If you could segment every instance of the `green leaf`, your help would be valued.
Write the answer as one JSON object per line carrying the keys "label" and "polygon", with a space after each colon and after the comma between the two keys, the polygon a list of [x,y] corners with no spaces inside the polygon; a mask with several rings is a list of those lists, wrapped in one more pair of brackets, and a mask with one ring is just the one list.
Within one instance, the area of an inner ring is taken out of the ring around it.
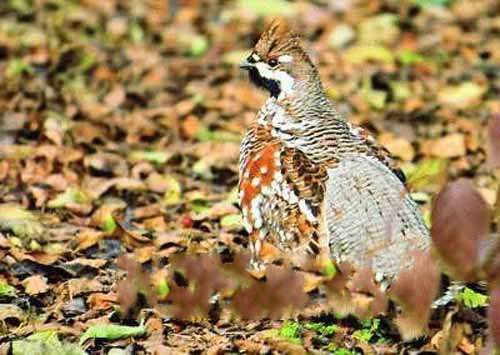
{"label": "green leaf", "polygon": [[24,340],[19,340],[12,342],[12,354],[15,355],[33,354],[56,355],[82,355],[87,354],[77,344],[65,343],[60,341],[56,332],[50,330],[48,331],[44,331],[32,334]]}
{"label": "green leaf", "polygon": [[190,200],[190,204],[192,211],[198,214],[209,211],[210,209],[210,203],[204,199],[195,199],[191,201]]}
{"label": "green leaf", "polygon": [[432,222],[431,211],[427,210],[423,212],[423,219],[426,226],[430,229],[432,225]]}
{"label": "green leaf", "polygon": [[291,343],[300,344],[302,343],[300,336],[301,332],[301,327],[299,323],[292,321],[288,321],[287,319],[279,329],[278,331],[278,335],[283,338],[291,342]]}
{"label": "green leaf", "polygon": [[324,336],[330,336],[334,334],[339,331],[340,328],[338,326],[334,324],[328,325],[324,323],[318,322],[320,323],[309,322],[311,323],[305,323],[304,328],[315,331],[317,333]]}
{"label": "green leaf", "polygon": [[79,63],[77,70],[83,73],[87,72],[89,70],[96,64],[97,60],[96,56],[93,52],[87,51],[82,51]]}
{"label": "green leaf", "polygon": [[144,31],[140,24],[136,22],[134,22],[130,25],[129,32],[130,38],[132,42],[137,43],[142,43],[144,40],[145,36]]}
{"label": "green leaf", "polygon": [[196,133],[196,138],[201,142],[228,142],[239,143],[242,138],[240,135],[225,131],[219,130],[211,130],[203,125]]}
{"label": "green leaf", "polygon": [[413,200],[417,202],[421,202],[423,203],[428,202],[431,200],[431,196],[427,193],[423,192],[414,192],[410,194]]}
{"label": "green leaf", "polygon": [[25,210],[22,206],[14,204],[0,204],[0,231],[7,231],[12,233],[21,239],[42,237],[45,232],[45,229],[36,216],[29,211]]}
{"label": "green leaf", "polygon": [[433,183],[445,173],[447,165],[447,160],[441,159],[427,159],[420,162],[419,164],[412,168],[407,168],[404,172],[407,177],[408,185],[412,187],[412,189],[418,190]]}
{"label": "green leaf", "polygon": [[351,335],[355,338],[369,343],[376,334],[379,328],[380,324],[380,319],[374,318],[376,319],[372,319],[366,320],[361,321],[362,325],[363,328],[361,330],[357,330]]}
{"label": "green leaf", "polygon": [[28,0],[8,0],[8,7],[13,10],[19,13],[24,15],[29,14],[33,11],[33,5],[32,1]]}
{"label": "green leaf", "polygon": [[7,283],[6,281],[0,280],[0,297],[11,297],[15,296],[16,292],[15,288]]}
{"label": "green leaf", "polygon": [[406,49],[404,49],[399,52],[397,56],[398,61],[403,65],[408,66],[412,65],[416,63],[420,63],[425,61],[425,57],[413,51]]}
{"label": "green leaf", "polygon": [[440,6],[442,7],[450,5],[453,1],[454,0],[413,0],[412,2],[416,5],[421,7]]}
{"label": "green leaf", "polygon": [[399,81],[391,81],[390,83],[391,91],[396,101],[401,101],[406,99],[410,97],[411,95],[411,91],[407,82]]}
{"label": "green leaf", "polygon": [[459,301],[463,303],[466,307],[471,308],[478,308],[487,306],[488,296],[477,292],[467,287],[465,287],[456,297]]}
{"label": "green leaf", "polygon": [[235,231],[242,230],[243,228],[243,220],[241,215],[239,214],[229,214],[231,215],[226,215],[221,218],[220,223],[221,227],[226,230],[229,231]]}
{"label": "green leaf", "polygon": [[82,335],[80,339],[80,344],[82,344],[89,339],[100,339],[113,340],[131,337],[136,337],[143,336],[146,332],[146,328],[144,325],[134,326],[129,326],[110,324],[102,324],[100,325],[94,325],[88,328]]}
{"label": "green leaf", "polygon": [[322,270],[321,271],[322,275],[328,278],[332,278],[336,275],[337,271],[337,270],[333,261],[329,258],[328,258],[323,266]]}
{"label": "green leaf", "polygon": [[140,150],[135,150],[128,153],[128,158],[132,161],[148,161],[157,164],[163,164],[167,162],[170,156],[167,152],[160,151]]}
{"label": "green leaf", "polygon": [[236,186],[230,190],[228,194],[226,198],[226,199],[228,203],[237,204],[239,203],[239,191],[238,186]]}
{"label": "green leaf", "polygon": [[181,202],[182,187],[178,180],[174,176],[170,175],[165,175],[164,178],[169,188],[165,191],[162,202],[167,206],[178,204]]}
{"label": "green leaf", "polygon": [[168,283],[166,279],[162,280],[156,286],[156,293],[158,297],[163,299],[167,297],[170,292],[170,288]]}
{"label": "green leaf", "polygon": [[355,64],[362,64],[371,61],[390,64],[394,63],[395,58],[393,52],[387,48],[381,45],[360,44],[358,45],[352,46],[346,51],[345,56],[345,60],[350,63]]}
{"label": "green leaf", "polygon": [[53,330],[46,330],[48,331],[43,331],[31,334],[27,339],[30,340],[38,341],[42,341],[49,344],[55,345],[60,344],[60,343],[57,332]]}
{"label": "green leaf", "polygon": [[204,180],[210,180],[214,177],[212,171],[211,166],[212,168],[212,159],[209,157],[204,157],[195,162],[192,167],[192,171],[196,176],[200,177]]}
{"label": "green leaf", "polygon": [[196,35],[191,39],[189,51],[189,55],[193,57],[199,57],[206,53],[209,47],[209,43],[206,37],[202,35]]}
{"label": "green leaf", "polygon": [[291,14],[295,13],[298,10],[296,5],[290,2],[282,0],[238,0],[238,6],[242,11],[249,12],[258,16],[267,16]]}
{"label": "green leaf", "polygon": [[383,109],[385,106],[387,98],[387,92],[373,89],[371,83],[370,79],[365,79],[362,86],[361,90],[361,94],[367,103],[372,107],[376,109]]}
{"label": "green leaf", "polygon": [[34,71],[33,67],[29,64],[18,58],[15,58],[10,60],[7,64],[6,73],[7,77],[11,77],[9,78],[16,77],[21,76],[21,75],[26,73],[31,75]]}
{"label": "green leaf", "polygon": [[112,215],[110,214],[109,214],[105,216],[102,222],[102,226],[101,227],[103,231],[110,232],[110,233],[114,232],[117,226],[117,225]]}
{"label": "green leaf", "polygon": [[383,13],[378,15],[368,17],[360,23],[358,31],[359,33],[359,42],[367,44],[392,44],[398,37],[400,31],[398,25],[398,16],[391,13]]}
{"label": "green leaf", "polygon": [[85,204],[90,202],[90,199],[85,192],[76,188],[71,187],[67,189],[62,193],[58,194],[53,200],[48,201],[47,206],[50,208],[63,208],[69,205],[74,204]]}
{"label": "green leaf", "polygon": [[451,85],[444,88],[439,92],[438,97],[439,101],[446,104],[455,106],[460,107],[466,107],[471,104],[479,101],[486,90],[486,88],[479,85],[474,82],[468,81],[462,83],[458,85]]}

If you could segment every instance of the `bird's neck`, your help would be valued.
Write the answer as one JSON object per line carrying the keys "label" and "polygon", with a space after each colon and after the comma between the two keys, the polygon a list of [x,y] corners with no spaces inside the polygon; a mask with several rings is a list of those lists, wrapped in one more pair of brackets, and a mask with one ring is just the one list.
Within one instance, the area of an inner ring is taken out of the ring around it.
{"label": "bird's neck", "polygon": [[292,91],[285,96],[277,98],[270,98],[259,115],[259,123],[269,127],[272,135],[277,138],[286,146],[299,149],[314,161],[322,159],[325,147],[325,140],[317,138],[323,136],[322,131],[335,132],[345,125],[342,115],[337,112],[333,104],[326,94],[318,77],[310,80],[295,83]]}
{"label": "bird's neck", "polygon": [[287,111],[293,120],[317,121],[324,123],[325,120],[329,120],[333,118],[341,119],[341,115],[338,114],[332,102],[328,97],[323,87],[318,73],[316,72],[308,76],[306,80],[298,80],[294,83],[292,91],[285,96],[278,98],[277,103]]}

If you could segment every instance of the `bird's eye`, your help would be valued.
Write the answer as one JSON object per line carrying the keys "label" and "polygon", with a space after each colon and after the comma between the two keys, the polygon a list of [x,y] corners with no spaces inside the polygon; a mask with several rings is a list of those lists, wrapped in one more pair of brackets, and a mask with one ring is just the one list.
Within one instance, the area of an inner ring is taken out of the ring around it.
{"label": "bird's eye", "polygon": [[253,64],[256,63],[255,55],[253,54],[251,55],[247,58],[247,60],[248,62]]}
{"label": "bird's eye", "polygon": [[275,67],[278,63],[277,59],[273,58],[272,58],[268,60],[268,64],[272,67]]}

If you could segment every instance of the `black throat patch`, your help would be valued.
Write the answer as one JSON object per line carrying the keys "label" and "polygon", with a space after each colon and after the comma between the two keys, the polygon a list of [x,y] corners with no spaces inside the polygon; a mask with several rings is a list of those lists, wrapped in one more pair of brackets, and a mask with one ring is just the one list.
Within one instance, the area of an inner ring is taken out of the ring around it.
{"label": "black throat patch", "polygon": [[281,91],[279,83],[277,81],[265,78],[261,76],[258,70],[254,67],[249,69],[249,77],[252,82],[258,87],[264,88],[265,89],[269,91],[272,97],[277,98],[278,98],[279,95]]}

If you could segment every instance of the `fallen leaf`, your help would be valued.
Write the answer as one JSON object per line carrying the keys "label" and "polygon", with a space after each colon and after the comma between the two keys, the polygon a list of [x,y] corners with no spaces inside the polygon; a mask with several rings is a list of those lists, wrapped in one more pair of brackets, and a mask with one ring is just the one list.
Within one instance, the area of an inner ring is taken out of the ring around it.
{"label": "fallen leaf", "polygon": [[52,331],[45,331],[41,332],[35,333],[22,340],[17,340],[12,342],[12,354],[15,355],[33,354],[56,355],[85,355],[86,353],[76,344],[66,343],[59,340],[56,332]]}
{"label": "fallen leaf", "polygon": [[398,16],[391,13],[382,13],[375,16],[368,17],[359,24],[358,28],[359,40],[361,43],[390,45],[399,37]]}
{"label": "fallen leaf", "polygon": [[357,64],[362,64],[370,61],[379,62],[383,63],[390,64],[394,63],[395,59],[394,55],[389,49],[385,47],[380,45],[369,44],[365,45],[360,44],[349,47],[344,54],[344,58],[348,63]]}
{"label": "fallen leaf", "polygon": [[23,240],[30,239],[38,239],[43,240],[45,239],[46,229],[35,215],[31,212],[23,208],[22,206],[13,204],[0,204],[0,231],[12,232],[16,236]]}
{"label": "fallen leaf", "polygon": [[343,23],[336,26],[333,30],[328,37],[328,44],[334,48],[342,48],[354,40],[356,34],[353,28],[347,24]]}
{"label": "fallen leaf", "polygon": [[421,150],[423,154],[432,156],[440,158],[454,158],[464,156],[466,153],[465,136],[461,133],[454,133],[440,138],[426,141],[422,143]]}
{"label": "fallen leaf", "polygon": [[385,133],[378,136],[378,141],[393,155],[400,158],[405,161],[412,161],[415,156],[415,151],[413,147],[409,141],[403,138],[396,137],[390,133]]}
{"label": "fallen leaf", "polygon": [[99,173],[102,174],[113,176],[123,177],[128,175],[128,166],[126,160],[122,157],[116,154],[103,152],[99,152],[94,154],[88,155],[84,158],[84,163],[87,168]]}
{"label": "fallen leaf", "polygon": [[46,277],[38,275],[36,275],[27,278],[23,280],[23,285],[25,288],[25,292],[30,295],[32,296],[48,292],[49,288]]}
{"label": "fallen leaf", "polygon": [[446,105],[454,107],[462,108],[466,108],[472,105],[478,104],[482,95],[486,92],[486,88],[477,84],[473,82],[464,82],[458,85],[448,86],[443,89],[439,92],[437,97],[440,102]]}
{"label": "fallen leaf", "polygon": [[11,297],[15,296],[16,292],[15,288],[7,283],[6,281],[0,280],[0,297]]}
{"label": "fallen leaf", "polygon": [[77,213],[88,214],[92,208],[90,197],[83,191],[79,189],[74,187],[70,187],[63,192],[59,194],[54,198],[47,203],[47,207],[52,208],[66,208]]}
{"label": "fallen leaf", "polygon": [[90,339],[101,339],[114,340],[123,338],[134,337],[138,337],[142,336],[146,333],[146,329],[144,325],[134,326],[129,326],[110,324],[99,324],[90,326],[80,338],[80,344],[84,343]]}
{"label": "fallen leaf", "polygon": [[226,231],[239,231],[243,230],[243,220],[240,214],[231,214],[225,216],[221,218],[220,223],[221,227]]}
{"label": "fallen leaf", "polygon": [[133,162],[142,161],[148,161],[157,164],[165,164],[171,156],[167,152],[161,151],[147,151],[133,150],[128,155],[128,159]]}
{"label": "fallen leaf", "polygon": [[81,278],[75,278],[67,281],[66,285],[64,286],[72,297],[74,296],[78,296],[82,294],[101,292],[105,290],[105,288],[99,281],[95,279]]}

